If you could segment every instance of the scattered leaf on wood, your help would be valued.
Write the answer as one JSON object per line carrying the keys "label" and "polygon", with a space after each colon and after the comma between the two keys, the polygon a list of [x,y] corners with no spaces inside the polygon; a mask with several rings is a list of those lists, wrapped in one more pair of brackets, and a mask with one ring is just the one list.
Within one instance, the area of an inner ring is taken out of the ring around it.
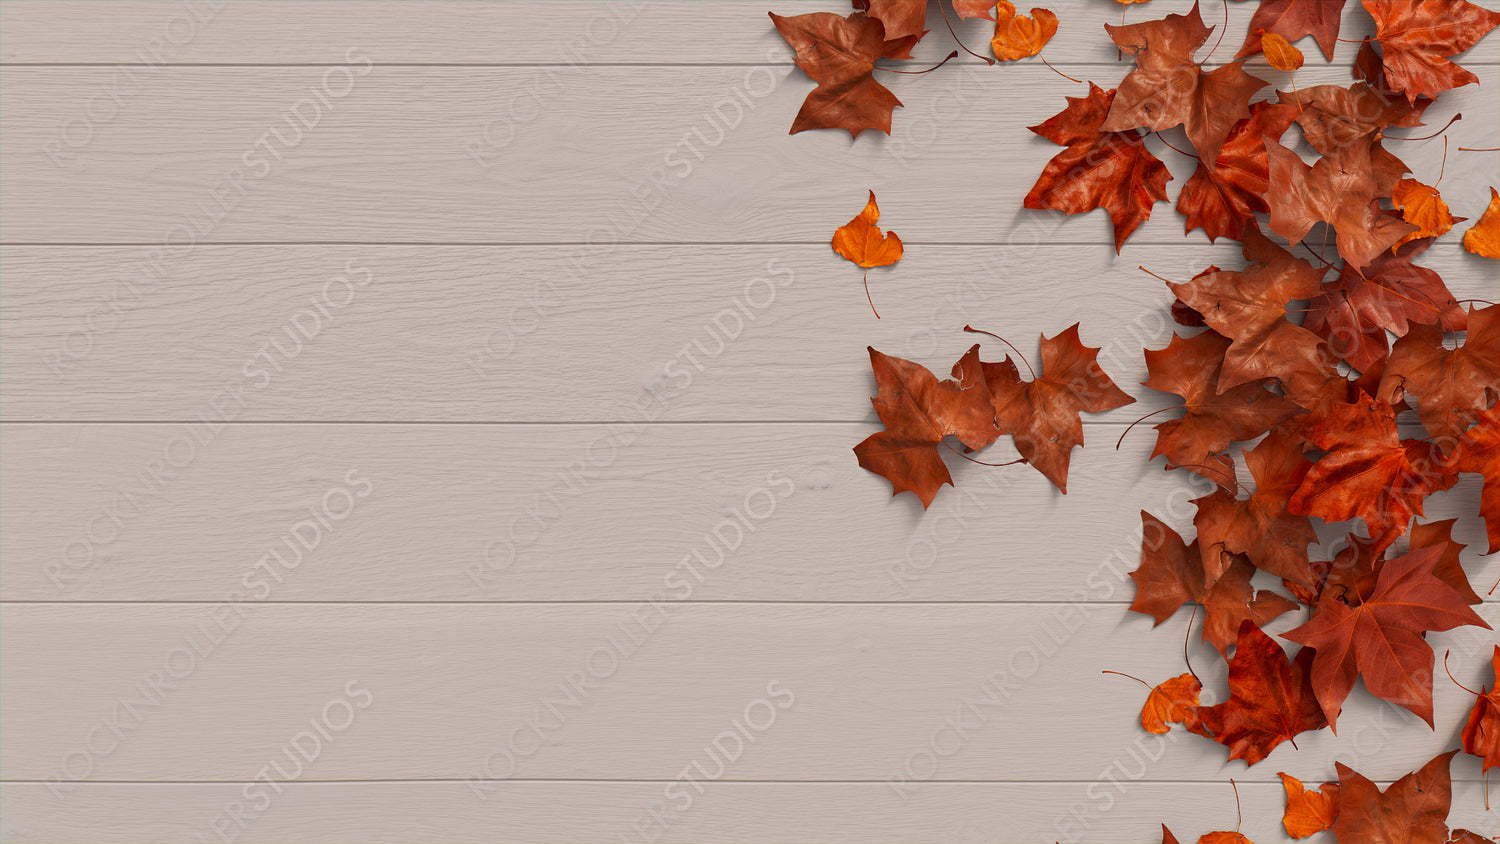
{"label": "scattered leaf on wood", "polygon": [[1230,698],[1223,703],[1198,709],[1206,735],[1229,748],[1229,760],[1243,759],[1249,766],[1263,760],[1280,742],[1289,741],[1295,746],[1295,737],[1303,732],[1321,729],[1328,724],[1314,694],[1309,671],[1313,656],[1311,648],[1300,649],[1295,659],[1289,659],[1279,644],[1248,620],[1242,623],[1234,655],[1229,662]]}
{"label": "scattered leaf on wood", "polygon": [[996,58],[1002,61],[1016,60],[1038,54],[1057,32],[1058,20],[1052,12],[1044,8],[1033,8],[1031,16],[1018,15],[1015,6],[1008,0],[998,0],[996,7],[997,21],[991,43],[992,50]]}
{"label": "scattered leaf on wood", "polygon": [[1383,792],[1370,780],[1342,763],[1335,763],[1340,785],[1339,815],[1331,829],[1338,842],[1349,844],[1360,842],[1401,842],[1405,844],[1446,844],[1450,836],[1446,821],[1451,802],[1450,763],[1457,749],[1438,755],[1417,771],[1404,776],[1392,784]]}
{"label": "scattered leaf on wood", "polygon": [[1471,253],[1491,258],[1500,259],[1500,194],[1493,186],[1490,190],[1491,197],[1490,202],[1476,224],[1466,231],[1463,240],[1464,249]]}
{"label": "scattered leaf on wood", "polygon": [[1316,791],[1307,791],[1301,781],[1285,773],[1278,772],[1286,792],[1286,805],[1283,816],[1283,824],[1289,835],[1295,839],[1305,838],[1331,827],[1338,815],[1339,809],[1339,783],[1322,783]]}

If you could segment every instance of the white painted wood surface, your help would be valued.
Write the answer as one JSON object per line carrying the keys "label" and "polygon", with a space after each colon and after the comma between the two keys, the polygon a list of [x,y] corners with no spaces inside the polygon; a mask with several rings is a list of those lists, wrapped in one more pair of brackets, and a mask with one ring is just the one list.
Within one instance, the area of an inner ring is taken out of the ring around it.
{"label": "white painted wood surface", "polygon": [[[784,132],[809,86],[755,2],[81,3],[0,1],[0,271],[0,518],[0,838],[7,841],[1156,840],[1162,820],[1187,839],[1233,824],[1235,777],[1253,840],[1280,840],[1278,769],[1317,782],[1341,759],[1386,782],[1455,743],[1470,697],[1439,678],[1436,734],[1357,690],[1340,724],[1248,770],[1196,736],[1155,741],[1133,724],[1142,690],[1104,667],[1158,680],[1181,671],[1186,612],[1157,629],[1127,610],[1141,508],[1186,527],[1194,488],[1145,461],[1155,434],[1143,425],[1113,450],[1126,422],[1172,402],[1143,388],[1142,348],[1166,344],[1165,289],[1136,265],[1175,279],[1238,260],[1231,244],[1210,245],[1163,204],[1117,257],[1102,212],[1076,218],[1020,210],[1020,199],[1055,148],[1025,131],[1082,90],[1033,62],[988,70],[970,60],[925,77],[898,77],[894,138]],[[941,367],[970,344],[964,322],[1002,333],[1026,349],[1073,321],[1137,404],[1090,419],[1066,497],[1031,470],[954,465],[959,484],[926,512],[856,465],[848,449],[874,428],[865,345]],[[855,270],[827,253],[827,233],[855,211],[870,187],[910,250],[898,267],[870,274],[882,321],[868,314]],[[1493,36],[1461,59],[1483,82],[1445,95],[1427,116],[1463,147],[1500,144],[1500,53]],[[1065,72],[1111,85],[1125,71],[1098,27],[1121,16],[1116,3],[1054,2],[1064,27],[1046,55]],[[1449,151],[1442,190],[1457,214],[1479,216],[1500,155]],[[1460,251],[1452,235],[1425,257],[1460,297],[1495,297],[1495,265]],[[1492,632],[1433,634],[1465,685],[1486,683]],[[1494,834],[1476,760],[1455,763],[1455,823]],[[713,771],[712,740],[731,730],[755,739],[684,807],[676,777],[695,762]],[[1459,518],[1456,538],[1480,546],[1477,478],[1468,476],[1427,514]],[[750,296],[767,303],[721,353],[706,326]],[[1297,86],[1348,80],[1351,43],[1327,66],[1311,44]],[[320,742],[294,781],[249,787],[263,766]],[[1396,147],[1420,178],[1437,178],[1441,138]],[[321,88],[326,106],[293,141],[284,118]],[[1233,3],[1221,61],[1237,48],[1255,4]],[[317,544],[291,569],[266,556],[300,533]],[[1222,697],[1223,662],[1196,644],[1192,664]],[[747,528],[719,566],[707,536]],[[1496,560],[1464,554],[1476,585],[1496,578]],[[739,89],[752,104],[737,121],[713,109]],[[1132,21],[1188,7],[1158,0],[1123,12]],[[918,56],[940,58],[952,41],[934,31]],[[1176,193],[1192,163],[1166,151]],[[1371,33],[1353,2],[1343,38]],[[1292,80],[1258,62],[1253,71],[1282,89]],[[980,714],[940,731],[968,699]],[[705,359],[683,386],[684,349]],[[696,130],[704,156],[677,165]],[[778,11],[837,7],[789,0]],[[959,29],[978,46],[983,23]]]}

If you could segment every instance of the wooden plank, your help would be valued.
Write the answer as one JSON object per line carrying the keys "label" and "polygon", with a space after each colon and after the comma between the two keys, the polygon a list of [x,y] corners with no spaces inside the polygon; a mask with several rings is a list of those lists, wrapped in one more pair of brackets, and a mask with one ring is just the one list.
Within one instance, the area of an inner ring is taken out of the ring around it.
{"label": "wooden plank", "polygon": [[[1144,429],[1113,451],[1118,426],[1089,426],[1084,449],[1075,450],[1066,497],[1030,467],[989,468],[949,459],[958,487],[945,489],[926,513],[911,494],[892,499],[888,482],[860,468],[848,449],[878,428],[872,424],[582,426],[368,425],[13,425],[5,425],[0,495],[7,530],[0,534],[0,579],[6,600],[219,601],[238,591],[268,601],[639,601],[661,591],[692,600],[821,601],[1132,601],[1135,588],[1125,575],[1140,562],[1140,510],[1145,508],[1191,535],[1192,499],[1207,492],[1202,483],[1147,462],[1155,435]],[[1463,557],[1476,584],[1495,580],[1496,559],[1477,556],[1486,546],[1478,509],[1480,477],[1466,474],[1458,486],[1429,500],[1427,518],[1461,517],[1454,538],[1471,546]],[[282,545],[294,525],[313,518],[329,524],[297,528],[318,547],[295,571],[257,569],[271,549],[291,558]],[[684,559],[714,561],[732,543],[731,562],[684,586]],[[733,515],[769,512],[753,532],[736,527]],[[343,521],[329,518],[348,509],[344,490],[366,494]],[[1324,554],[1348,534],[1348,525],[1326,531]]]}
{"label": "wooden plank", "polygon": [[[791,53],[766,20],[767,4],[750,0],[717,0],[711,8],[686,0],[532,3],[427,2],[420,7],[365,1],[335,5],[297,0],[272,6],[201,0],[166,6],[151,2],[116,2],[87,11],[62,0],[0,3],[0,63],[98,63],[152,66],[167,64],[340,63],[346,46],[360,46],[390,64],[496,65],[689,64],[791,62]],[[1101,25],[1148,20],[1191,9],[1191,0],[1158,0],[1149,7],[1126,10],[1088,0],[1058,0],[1048,5],[1061,19],[1059,34],[1045,51],[1050,62],[1116,64],[1118,56]],[[1256,3],[1229,4],[1225,41],[1210,58],[1229,60],[1245,37]],[[929,9],[931,30],[914,53],[914,64],[940,58],[955,47],[933,7]],[[1357,4],[1346,6],[1340,36],[1354,42],[1374,34],[1373,19]],[[840,10],[840,4],[826,0],[781,0],[772,10],[782,14]],[[955,27],[977,52],[985,50],[994,24],[954,21]],[[1466,65],[1496,64],[1494,50],[1481,47],[1458,59]],[[1338,44],[1334,62],[1350,64],[1358,44]],[[1223,10],[1204,5],[1202,15],[1209,26],[1223,26]],[[1324,59],[1311,40],[1298,43],[1313,65]],[[979,64],[979,59],[960,53],[959,63]],[[1480,0],[1479,5],[1500,9],[1498,0]],[[526,32],[524,39],[503,37],[514,32]]]}
{"label": "wooden plank", "polygon": [[[1131,763],[1131,751],[1151,750],[1154,779],[1275,781],[1276,770],[1330,770],[1334,761],[1398,774],[1451,744],[1475,698],[1450,682],[1435,683],[1436,736],[1413,718],[1359,691],[1349,699],[1338,733],[1306,734],[1248,770],[1213,742],[1184,733],[1157,738],[1140,730],[1137,713],[1145,692],[1129,680],[1097,673],[1105,667],[1159,680],[1183,671],[1183,654],[1173,636],[1150,636],[1148,618],[1123,618],[1119,607],[1069,604],[926,605],[644,604],[634,605],[242,605],[243,615],[202,604],[13,605],[0,620],[9,655],[0,668],[0,724],[8,734],[0,756],[7,778],[249,782],[303,731],[322,730],[328,745],[295,773],[288,762],[276,779],[673,779],[698,760],[711,780],[716,759],[704,759],[704,744],[748,721],[753,742],[721,778],[744,780],[934,780],[1075,781]],[[1440,651],[1452,648],[1457,680],[1472,686],[1488,675],[1493,632],[1475,628],[1428,637]],[[1213,700],[1224,696],[1224,663],[1200,645],[1191,657]],[[1479,779],[1479,759],[1466,756],[1453,764],[1456,779]],[[1485,605],[1485,618],[1500,624],[1500,607]]]}
{"label": "wooden plank", "polygon": [[[492,800],[477,800],[465,784],[449,782],[353,783],[291,783],[260,813],[242,813],[243,828],[225,809],[244,800],[240,784],[131,784],[79,783],[61,800],[40,783],[0,783],[8,813],[0,833],[10,842],[96,841],[103,844],[214,839],[242,832],[244,839],[271,842],[406,842],[418,836],[428,842],[722,841],[727,842],[857,842],[900,840],[916,844],[993,841],[1119,842],[1155,840],[1164,821],[1185,841],[1211,829],[1233,829],[1236,798],[1226,782],[1123,782],[1090,800],[1082,783],[929,783],[903,800],[879,783],[709,783],[685,810],[680,799],[650,815],[671,782],[512,782],[499,785]],[[1279,783],[1239,783],[1244,833],[1254,841],[1283,840],[1284,792]],[[1484,783],[1459,781],[1454,787],[1449,826],[1493,831],[1500,809],[1484,810]],[[1106,795],[1116,799],[1105,811],[1097,811]]]}
{"label": "wooden plank", "polygon": [[[520,124],[498,110],[534,85],[534,69],[383,67],[359,52],[344,67],[179,68],[168,96],[143,98],[108,123],[61,138],[69,119],[109,85],[114,69],[17,67],[0,80],[8,116],[0,163],[0,185],[9,200],[0,211],[6,243],[123,243],[156,246],[153,278],[169,274],[182,256],[210,242],[588,243],[579,260],[597,265],[614,242],[825,242],[832,228],[857,211],[867,187],[878,192],[887,223],[912,243],[1111,243],[1111,229],[1103,212],[1065,221],[1057,212],[1025,211],[1021,200],[1056,148],[1025,129],[1058,112],[1079,89],[1038,65],[903,77],[891,87],[912,106],[896,117],[894,138],[869,132],[853,143],[840,132],[785,133],[811,82],[786,67],[614,67],[581,69]],[[1445,94],[1426,114],[1435,127],[1460,110],[1469,116],[1447,132],[1459,146],[1500,146],[1500,113],[1491,107],[1500,67],[1478,66],[1481,84]],[[1477,218],[1488,198],[1494,154],[1452,154],[1448,163],[1447,198],[1455,213]],[[1205,243],[1200,231],[1184,240],[1180,217],[1160,206],[1132,240],[1138,264],[1152,244]],[[1436,179],[1443,140],[1401,143],[1399,152],[1422,178]],[[1311,67],[1298,72],[1298,86],[1348,82],[1347,68]],[[1192,172],[1194,160],[1164,150],[1177,190]],[[1112,84],[1124,71],[1062,64],[1061,69]]]}
{"label": "wooden plank", "polygon": [[[1161,246],[1115,256],[1107,246],[1071,247],[1039,243],[1004,247],[912,246],[898,267],[870,272],[871,293],[885,319],[874,319],[860,289],[860,271],[822,245],[621,246],[588,273],[574,274],[569,247],[241,246],[196,249],[158,281],[141,272],[150,249],[126,247],[4,247],[6,309],[0,313],[0,380],[6,420],[254,420],[613,421],[638,418],[648,401],[656,419],[679,421],[861,421],[871,418],[867,344],[944,372],[977,339],[996,360],[1011,351],[986,337],[961,332],[966,323],[1006,336],[1036,362],[1038,337],[1080,321],[1084,343],[1101,347],[1100,364],[1138,403],[1090,419],[1124,423],[1179,401],[1138,385],[1147,378],[1142,348],[1164,348],[1177,326],[1167,314],[1171,291],[1136,266],[1182,281],[1208,266],[1241,267],[1238,244]],[[1494,268],[1449,238],[1419,260],[1441,273],[1458,298],[1495,298]]]}

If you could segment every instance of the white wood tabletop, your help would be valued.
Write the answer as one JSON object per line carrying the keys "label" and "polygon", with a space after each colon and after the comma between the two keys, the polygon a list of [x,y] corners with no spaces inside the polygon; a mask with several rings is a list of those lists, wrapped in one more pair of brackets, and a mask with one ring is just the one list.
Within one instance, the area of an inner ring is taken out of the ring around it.
{"label": "white wood tabletop", "polygon": [[[1473,697],[1438,677],[1435,731],[1357,688],[1338,724],[1247,768],[1209,740],[1146,734],[1136,721],[1144,690],[1104,668],[1159,681],[1182,672],[1186,609],[1159,628],[1130,612],[1143,509],[1188,530],[1198,486],[1148,460],[1155,434],[1143,424],[1114,448],[1129,421],[1173,403],[1146,388],[1142,348],[1163,348],[1173,332],[1162,282],[1239,261],[1237,243],[1211,244],[1163,203],[1117,256],[1104,212],[1069,218],[1020,206],[1054,147],[1026,130],[1086,91],[1032,60],[991,68],[967,57],[926,76],[896,76],[893,133],[786,132],[811,86],[765,14],[841,9],[838,0],[409,2],[0,0],[0,520],[0,839],[7,841],[1157,841],[1164,821],[1186,840],[1235,825],[1234,778],[1250,839],[1283,840],[1281,770],[1320,783],[1340,760],[1385,783],[1454,745]],[[928,509],[857,466],[851,447],[876,429],[866,345],[943,369],[972,343],[965,322],[1006,336],[1026,351],[1073,322],[1135,404],[1088,418],[1065,497],[1032,469],[951,463],[957,482]],[[1500,155],[1452,149],[1500,146],[1500,35],[1459,58],[1481,83],[1444,94],[1425,119],[1449,137],[1400,144],[1399,155],[1462,216],[1478,219],[1500,174]],[[1186,11],[1183,1],[1052,0],[1062,26],[1044,55],[1062,72],[1111,87],[1127,72],[1101,25]],[[857,271],[826,245],[873,190],[907,257],[868,276],[882,320],[869,313]],[[1476,585],[1500,576],[1484,547],[1476,476],[1429,501],[1428,518],[1451,518]],[[1497,296],[1496,264],[1461,251],[1455,231],[1422,257],[1460,298]],[[1500,796],[1471,756],[1454,762],[1454,826],[1500,830]],[[1469,628],[1428,637],[1466,686],[1488,682],[1493,632]],[[1293,80],[1256,57],[1249,68],[1278,89],[1347,81],[1356,45],[1341,43],[1331,64],[1307,41],[1308,63]],[[1223,659],[1195,640],[1187,651],[1211,698],[1225,698]],[[1234,54],[1256,4],[1231,2],[1221,62]],[[1367,15],[1348,3],[1344,39],[1371,35]],[[935,62],[953,43],[936,30],[915,51]],[[1167,150],[1174,197],[1194,162]],[[957,30],[976,49],[989,41],[982,21]],[[1500,628],[1493,595],[1478,611]]]}

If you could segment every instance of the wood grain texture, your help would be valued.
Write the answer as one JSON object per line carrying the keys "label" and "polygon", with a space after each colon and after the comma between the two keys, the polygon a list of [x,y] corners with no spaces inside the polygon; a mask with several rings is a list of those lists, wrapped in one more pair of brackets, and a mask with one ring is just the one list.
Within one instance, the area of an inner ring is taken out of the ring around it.
{"label": "wood grain texture", "polygon": [[[858,467],[850,448],[879,427],[874,424],[571,425],[232,425],[5,425],[0,497],[8,530],[0,534],[0,582],[5,600],[217,601],[264,581],[273,601],[639,601],[664,590],[681,598],[684,558],[714,562],[727,543],[737,547],[709,578],[691,581],[692,600],[821,601],[1106,601],[1120,619],[1135,590],[1124,574],[1139,565],[1141,508],[1191,535],[1192,499],[1209,490],[1148,460],[1155,434],[1143,427],[1114,452],[1119,426],[1091,426],[1074,458],[1066,497],[1030,467],[989,468],[950,458],[958,488],[946,488],[926,513],[910,494],[891,498],[889,482]],[[331,508],[342,514],[348,472],[373,485],[347,518],[329,523],[309,561],[277,580],[255,567],[288,533],[329,495]],[[1456,488],[1431,498],[1426,518],[1461,517],[1454,538],[1471,546],[1463,558],[1476,584],[1496,579],[1496,559],[1477,556],[1485,548],[1484,527],[1475,512],[1481,478],[1466,474]],[[1169,650],[1182,621],[1148,641]],[[1325,530],[1326,554],[1348,531]],[[994,460],[1010,459],[1002,443]]]}
{"label": "wood grain texture", "polygon": [[[392,64],[570,65],[766,63],[768,56],[790,65],[793,54],[767,24],[767,9],[786,15],[838,9],[822,0],[779,0],[771,5],[753,0],[715,0],[709,7],[696,0],[578,0],[524,4],[436,0],[418,6],[357,0],[336,5],[306,0],[288,0],[273,7],[219,0],[195,0],[169,5],[143,0],[110,3],[88,11],[64,0],[0,1],[0,60],[5,63],[210,64],[338,64],[346,46],[361,46]],[[1122,22],[1122,9],[1092,0],[1058,0],[1050,5],[1065,24],[1045,52],[1050,62],[1117,64],[1120,58],[1101,27]],[[1228,61],[1237,50],[1254,12],[1255,3],[1229,3],[1227,37],[1212,59]],[[933,7],[929,20],[930,32],[914,52],[913,66],[940,58],[955,47]],[[1374,34],[1372,19],[1356,3],[1345,8],[1340,36],[1355,42]],[[1127,23],[1189,11],[1192,0],[1156,0],[1149,6],[1123,11]],[[955,28],[975,50],[988,42],[994,24],[953,21]],[[1459,57],[1465,66],[1497,63],[1487,44]],[[1359,45],[1339,44],[1332,63],[1348,66]],[[1202,5],[1206,24],[1222,27],[1224,9]],[[1302,42],[1311,64],[1323,62],[1315,44]],[[475,37],[476,33],[504,34],[523,31],[526,37]],[[962,53],[956,62],[980,64],[979,59]],[[1498,0],[1477,0],[1480,6],[1500,8]]]}
{"label": "wood grain texture", "polygon": [[[111,83],[115,69],[14,67],[0,81],[9,116],[0,157],[0,185],[10,201],[0,211],[6,243],[126,243],[159,246],[155,277],[170,273],[177,258],[205,242],[420,242],[589,244],[579,261],[599,264],[610,245],[627,242],[825,242],[832,228],[856,213],[866,188],[876,190],[890,226],[911,243],[1112,243],[1111,228],[1103,211],[1067,221],[1057,212],[1023,210],[1022,199],[1057,147],[1026,130],[1064,108],[1063,95],[1084,92],[1040,66],[960,69],[949,75],[903,76],[890,86],[914,106],[896,117],[891,138],[871,132],[855,142],[837,132],[785,133],[811,82],[790,67],[580,68],[576,81],[535,94],[534,69],[381,67],[379,57],[357,52],[352,69],[296,68],[175,68],[169,90],[135,100],[82,147],[47,156],[68,121]],[[1448,92],[1425,115],[1434,128],[1463,111],[1450,140],[1469,147],[1500,147],[1500,114],[1492,105],[1500,66],[1475,66],[1481,84]],[[1476,219],[1487,201],[1495,153],[1450,155],[1446,197],[1455,213]],[[1185,240],[1182,219],[1162,205],[1131,240],[1137,257],[1152,244],[1206,243],[1200,231]],[[1435,179],[1442,138],[1402,144],[1399,153],[1426,178]],[[1306,67],[1296,75],[1298,86],[1349,82],[1344,67]],[[1060,65],[1059,69],[1113,85],[1126,69]],[[1164,150],[1176,191],[1193,171],[1195,160]],[[521,125],[502,112],[515,97],[544,96],[542,105],[514,107],[532,118]],[[1291,82],[1277,73],[1269,81],[1285,89]]]}
{"label": "wood grain texture", "polygon": [[[295,775],[287,764],[278,779],[674,779],[720,733],[748,720],[746,750],[718,777],[743,780],[923,780],[1086,781],[1151,749],[1153,778],[1220,782],[1227,778],[1276,782],[1276,770],[1331,771],[1335,758],[1382,779],[1393,778],[1455,742],[1474,697],[1443,678],[1434,687],[1436,735],[1417,719],[1360,691],[1349,698],[1338,733],[1304,734],[1252,768],[1225,762],[1226,750],[1185,733],[1156,738],[1139,730],[1144,689],[1129,679],[1098,673],[1107,668],[1159,680],[1183,672],[1183,652],[1150,633],[1149,618],[1124,618],[1119,608],[1060,604],[962,605],[667,604],[360,605],[241,605],[244,614],[199,604],[11,605],[0,622],[9,655],[0,668],[0,726],[9,734],[0,755],[8,779],[38,780],[87,770],[92,780],[249,782],[312,720],[348,724]],[[1487,672],[1493,633],[1476,628],[1429,636],[1439,649],[1454,648],[1456,676],[1468,685]],[[1225,696],[1224,665],[1207,646],[1196,646],[1191,658],[1217,701]],[[158,708],[140,707],[134,722],[119,699],[137,700],[154,677],[163,681]],[[1479,779],[1479,759],[1465,756],[1452,764],[1457,779]],[[63,761],[92,738],[99,751]],[[1490,624],[1500,624],[1500,606],[1481,608]],[[106,723],[134,726],[113,737]],[[718,758],[701,761],[712,780]]]}
{"label": "wood grain texture", "polygon": [[[1163,821],[1186,840],[1213,829],[1233,829],[1236,798],[1226,782],[1123,782],[1089,797],[1080,783],[928,783],[902,800],[884,783],[711,783],[688,810],[657,813],[668,822],[655,821],[649,811],[663,802],[667,782],[512,782],[499,784],[492,800],[478,802],[464,783],[291,783],[277,801],[245,825],[246,840],[337,844],[352,841],[404,843],[417,839],[434,842],[710,841],[788,843],[819,841],[853,844],[891,839],[891,830],[902,830],[901,840],[922,844],[1095,839],[1113,833],[1116,840],[1151,841]],[[214,839],[210,824],[217,820],[229,834],[237,830],[224,808],[244,800],[240,784],[79,784],[64,802],[40,784],[4,783],[0,793],[8,811],[0,836],[12,842],[118,842]],[[1244,832],[1253,841],[1287,840],[1280,822],[1285,796],[1280,784],[1243,782],[1238,785]],[[1456,782],[1451,824],[1479,831],[1494,829],[1496,811],[1484,811],[1483,783]],[[1119,800],[1100,813],[1106,795]]]}
{"label": "wood grain texture", "polygon": [[[1152,247],[1118,257],[1106,246],[1072,247],[1040,243],[1001,247],[913,246],[898,267],[870,272],[871,292],[885,319],[876,320],[863,300],[859,271],[820,245],[621,246],[592,273],[573,275],[569,247],[234,246],[196,249],[159,281],[138,275],[149,249],[124,247],[4,247],[7,306],[0,316],[0,380],[6,420],[198,420],[226,387],[240,395],[228,408],[236,420],[616,421],[638,418],[644,401],[658,420],[862,421],[873,418],[868,398],[874,391],[865,345],[946,371],[969,344],[984,339],[987,358],[1012,353],[997,342],[961,330],[966,323],[1001,334],[1037,361],[1039,332],[1055,334],[1075,320],[1106,371],[1139,402],[1088,420],[1126,422],[1177,403],[1178,398],[1138,386],[1147,376],[1142,348],[1164,348],[1174,331],[1189,333],[1167,316],[1168,289],[1136,266],[1182,281],[1210,266],[1241,267],[1239,245]],[[1493,261],[1461,251],[1457,240],[1438,244],[1419,260],[1440,273],[1458,298],[1493,298],[1497,290]]]}

